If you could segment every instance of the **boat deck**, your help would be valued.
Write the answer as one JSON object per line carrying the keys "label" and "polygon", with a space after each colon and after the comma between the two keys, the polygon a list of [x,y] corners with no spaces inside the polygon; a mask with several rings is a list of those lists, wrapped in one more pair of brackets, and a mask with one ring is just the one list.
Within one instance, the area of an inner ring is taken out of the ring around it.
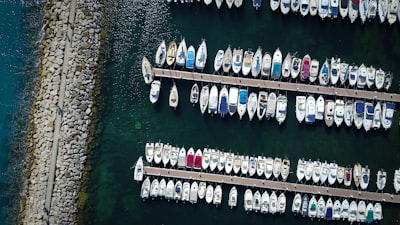
{"label": "boat deck", "polygon": [[175,178],[211,182],[258,188],[264,188],[285,191],[306,193],[319,195],[332,196],[364,200],[381,202],[400,203],[400,195],[393,195],[389,193],[382,193],[365,191],[361,191],[350,189],[346,189],[322,186],[311,185],[295,183],[276,181],[261,179],[242,177],[200,172],[198,171],[191,171],[171,169],[162,168],[145,166],[143,169],[144,174],[147,175]]}
{"label": "boat deck", "polygon": [[395,93],[373,91],[354,89],[342,88],[336,87],[315,85],[302,83],[294,83],[278,81],[258,79],[241,77],[226,76],[202,73],[156,68],[152,68],[152,71],[156,77],[164,77],[168,78],[189,80],[205,82],[225,84],[241,86],[256,87],[261,88],[281,90],[310,93],[344,97],[349,97],[359,99],[381,100],[382,101],[400,102],[400,95]]}

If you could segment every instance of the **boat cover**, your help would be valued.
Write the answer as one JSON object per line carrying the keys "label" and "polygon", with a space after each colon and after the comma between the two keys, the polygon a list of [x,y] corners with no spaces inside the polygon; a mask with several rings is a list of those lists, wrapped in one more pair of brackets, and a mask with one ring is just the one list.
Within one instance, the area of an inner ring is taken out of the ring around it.
{"label": "boat cover", "polygon": [[239,100],[240,104],[246,104],[247,102],[248,95],[248,91],[246,90],[240,90],[239,95]]}
{"label": "boat cover", "polygon": [[192,51],[188,52],[188,56],[186,62],[186,67],[189,68],[193,68],[194,66],[194,52],[190,52]]}
{"label": "boat cover", "polygon": [[395,107],[395,103],[389,102],[386,103],[386,108],[389,109],[393,109],[394,111]]}
{"label": "boat cover", "polygon": [[364,103],[362,102],[357,102],[356,105],[356,110],[357,114],[365,112],[364,111]]}
{"label": "boat cover", "polygon": [[307,116],[308,122],[311,123],[315,122],[315,114],[311,114]]}
{"label": "boat cover", "polygon": [[277,62],[274,62],[274,64],[272,74],[272,78],[275,79],[279,79],[281,72],[281,63]]}
{"label": "boat cover", "polygon": [[374,214],[373,210],[368,210],[366,218],[366,223],[372,223],[374,219],[374,215],[372,214]]}
{"label": "boat cover", "polygon": [[227,105],[226,96],[222,96],[221,98],[221,102],[219,108],[220,115],[221,114],[226,114],[227,112]]}
{"label": "boat cover", "polygon": [[327,208],[326,211],[325,219],[330,220],[332,219],[332,208],[330,207],[331,208]]}
{"label": "boat cover", "polygon": [[261,5],[261,0],[253,0],[253,7],[260,7]]}

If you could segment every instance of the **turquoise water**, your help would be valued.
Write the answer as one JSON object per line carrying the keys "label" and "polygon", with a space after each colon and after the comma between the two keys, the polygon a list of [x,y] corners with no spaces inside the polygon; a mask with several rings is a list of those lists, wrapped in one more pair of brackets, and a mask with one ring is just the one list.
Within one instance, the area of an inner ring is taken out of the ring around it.
{"label": "turquoise water", "polygon": [[[153,106],[148,99],[149,87],[143,83],[140,67],[141,58],[145,55],[152,61],[158,45],[162,39],[179,41],[184,36],[188,45],[198,46],[202,38],[206,38],[209,56],[206,71],[212,73],[213,58],[218,49],[226,49],[227,45],[256,50],[259,45],[266,51],[273,52],[278,46],[285,56],[287,51],[298,52],[301,56],[308,53],[321,61],[326,57],[338,56],[350,63],[372,65],[395,72],[395,80],[391,91],[396,91],[398,86],[400,66],[397,60],[400,56],[400,32],[398,24],[391,27],[373,22],[363,26],[339,19],[321,21],[318,17],[284,16],[269,9],[269,2],[264,1],[261,10],[255,11],[247,0],[242,8],[229,11],[225,6],[220,10],[197,3],[192,5],[168,4],[162,1],[111,1],[106,7],[106,17],[109,27],[105,71],[103,77],[101,101],[104,108],[101,112],[93,158],[93,169],[89,179],[89,199],[85,214],[85,224],[257,224],[311,224],[310,220],[294,217],[290,211],[292,194],[287,195],[288,201],[286,214],[277,216],[251,214],[247,216],[243,209],[243,188],[239,189],[239,206],[233,210],[229,210],[226,203],[229,186],[224,186],[224,204],[219,209],[202,203],[195,206],[158,200],[143,202],[139,197],[140,185],[133,181],[130,169],[139,156],[144,154],[144,146],[147,141],[160,141],[182,146],[200,148],[208,146],[244,154],[261,154],[271,156],[288,157],[292,163],[292,172],[299,157],[335,161],[340,165],[368,164],[371,169],[370,191],[375,191],[376,171],[382,166],[389,172],[389,178],[385,191],[393,192],[392,182],[394,169],[399,167],[400,157],[399,149],[400,144],[397,114],[393,128],[387,132],[381,130],[366,133],[353,127],[327,128],[322,122],[312,125],[298,124],[294,114],[295,93],[289,93],[288,118],[281,127],[274,121],[239,121],[238,116],[222,119],[217,116],[201,115],[198,106],[193,107],[189,102],[189,94],[192,82],[176,80],[180,96],[180,102],[177,111],[170,109],[167,102],[171,80],[163,78],[160,100]],[[394,224],[399,214],[399,205],[383,204],[384,218],[382,224]],[[291,173],[288,180],[295,182],[295,176]],[[333,224],[348,224],[339,222]]]}

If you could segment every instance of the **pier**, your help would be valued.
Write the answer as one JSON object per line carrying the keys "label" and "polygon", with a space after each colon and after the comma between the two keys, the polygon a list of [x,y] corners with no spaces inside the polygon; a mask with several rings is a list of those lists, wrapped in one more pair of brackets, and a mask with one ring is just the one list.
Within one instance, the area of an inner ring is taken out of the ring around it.
{"label": "pier", "polygon": [[171,169],[162,168],[145,166],[143,169],[144,174],[147,175],[167,177],[181,179],[193,180],[233,185],[244,186],[255,188],[263,188],[283,191],[307,193],[311,194],[338,197],[357,199],[371,201],[381,202],[400,203],[400,195],[395,195],[388,193],[384,193],[364,191],[323,186],[311,185],[278,181],[269,180],[225,175],[201,172],[197,171],[191,171]]}
{"label": "pier", "polygon": [[156,68],[152,68],[152,71],[155,77],[164,77],[168,78],[188,80],[221,84],[227,84],[231,85],[252,87],[269,89],[284,90],[298,92],[310,93],[335,96],[355,98],[356,99],[365,99],[385,101],[396,102],[400,102],[400,95],[395,93],[372,91],[355,89],[351,89],[328,86],[324,86],[301,83],[294,83],[270,80],[265,80],[257,78],[251,78],[227,76],[185,71]]}

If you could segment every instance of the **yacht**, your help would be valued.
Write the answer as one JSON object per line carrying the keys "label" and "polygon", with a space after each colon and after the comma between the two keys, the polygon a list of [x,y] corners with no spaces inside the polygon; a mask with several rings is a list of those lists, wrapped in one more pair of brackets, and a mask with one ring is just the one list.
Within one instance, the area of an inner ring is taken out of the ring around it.
{"label": "yacht", "polygon": [[372,126],[373,119],[374,115],[374,108],[373,104],[369,102],[365,102],[365,108],[364,112],[363,125],[364,129],[366,132],[369,131]]}
{"label": "yacht", "polygon": [[272,62],[272,66],[271,79],[276,80],[280,79],[281,73],[282,60],[282,56],[281,52],[279,48],[277,48],[274,53],[273,55]]}
{"label": "yacht", "polygon": [[165,144],[163,147],[162,162],[165,168],[168,163],[169,163],[170,159],[171,152],[172,150],[172,146],[169,144]]}
{"label": "yacht", "polygon": [[194,182],[192,183],[190,189],[189,202],[193,204],[197,203],[198,197],[198,183],[196,181],[192,181]]}
{"label": "yacht", "polygon": [[181,199],[182,194],[183,190],[182,187],[182,183],[179,179],[175,184],[173,196],[173,198],[176,202]]}
{"label": "yacht", "polygon": [[208,108],[208,113],[211,114],[217,114],[218,112],[218,87],[217,89],[216,85],[213,85],[210,91],[209,97]]}
{"label": "yacht", "polygon": [[329,197],[327,201],[326,200],[325,216],[325,220],[332,220],[333,212],[333,203],[330,197]]}
{"label": "yacht", "polygon": [[258,190],[254,193],[253,198],[252,207],[253,211],[257,212],[260,211],[261,207],[261,195],[259,191]]}
{"label": "yacht", "polygon": [[394,188],[396,193],[398,193],[400,190],[400,169],[396,169],[398,170],[395,170],[394,177]]}
{"label": "yacht", "polygon": [[214,171],[217,167],[219,163],[220,154],[219,150],[211,149],[210,154],[210,163],[209,167],[211,172]]}
{"label": "yacht", "polygon": [[313,173],[313,161],[310,159],[309,159],[306,164],[305,177],[306,181],[307,181],[311,180]]}
{"label": "yacht", "polygon": [[204,199],[206,195],[207,184],[204,182],[199,182],[198,193],[198,198],[200,199]]}
{"label": "yacht", "polygon": [[339,10],[340,14],[344,20],[345,16],[346,18],[348,14],[349,1],[351,0],[340,0],[340,6]]}
{"label": "yacht", "polygon": [[214,190],[213,199],[213,204],[217,206],[217,207],[221,204],[222,198],[222,189],[220,185],[217,185]]}
{"label": "yacht", "polygon": [[142,73],[145,83],[146,84],[150,84],[152,83],[154,78],[154,73],[153,75],[150,63],[146,57],[143,57],[142,62]]}
{"label": "yacht", "polygon": [[358,16],[359,6],[359,4],[360,0],[350,0],[349,10],[348,15],[350,19],[351,23],[353,23]]}
{"label": "yacht", "polygon": [[297,192],[293,200],[292,205],[292,212],[296,215],[300,213],[301,208],[301,204],[302,200],[301,199],[301,195],[298,193]]}
{"label": "yacht", "polygon": [[229,175],[231,172],[233,168],[234,162],[234,154],[232,153],[227,153],[225,167],[225,173]]}
{"label": "yacht", "polygon": [[[374,84],[375,84],[375,78],[376,70],[373,66],[369,66],[366,71],[366,78],[367,76],[366,83],[368,88],[371,89],[372,89]],[[371,1],[375,1],[377,0],[373,0]]]}
{"label": "yacht", "polygon": [[316,108],[315,98],[311,95],[309,95],[306,100],[305,118],[305,123],[307,124],[311,124],[315,122]]}
{"label": "yacht", "polygon": [[198,83],[194,83],[191,89],[190,96],[190,103],[194,104],[193,105],[198,103],[199,97],[199,88],[197,84]]}
{"label": "yacht", "polygon": [[256,158],[252,156],[250,156],[249,159],[249,167],[248,172],[250,177],[251,177],[256,173],[257,167],[257,158]]}
{"label": "yacht", "polygon": [[222,66],[224,58],[224,50],[221,50],[221,49],[217,51],[214,61],[214,69],[217,73],[219,71]]}
{"label": "yacht", "polygon": [[288,176],[290,172],[290,160],[285,158],[284,160],[283,158],[281,172],[282,180],[285,181],[286,181]]}
{"label": "yacht", "polygon": [[183,185],[182,192],[181,201],[189,201],[190,199],[190,183],[188,182],[184,182]]}
{"label": "yacht", "polygon": [[281,193],[278,198],[277,211],[277,212],[281,214],[285,213],[286,207],[286,197],[284,193]]}
{"label": "yacht", "polygon": [[303,179],[305,175],[306,163],[304,160],[305,159],[299,159],[298,161],[296,173],[297,178],[300,183]]}
{"label": "yacht", "polygon": [[178,162],[178,158],[180,149],[179,148],[174,146],[175,147],[172,147],[170,154],[169,160],[171,167],[175,167],[176,166]]}
{"label": "yacht", "polygon": [[243,116],[246,112],[248,97],[248,90],[246,89],[241,89],[240,88],[239,93],[238,101],[237,106],[238,104],[237,109],[239,116],[240,120],[241,120]]}
{"label": "yacht", "polygon": [[203,150],[202,157],[202,168],[203,170],[207,170],[210,164],[210,158],[211,158],[209,149],[208,148],[204,148]]}
{"label": "yacht", "polygon": [[166,190],[167,184],[165,179],[163,177],[159,183],[159,191],[158,196],[161,197],[165,197]]}
{"label": "yacht", "polygon": [[341,204],[340,214],[341,214],[340,216],[342,220],[346,220],[348,219],[350,206],[348,200],[346,199],[344,199]]}
{"label": "yacht", "polygon": [[157,143],[156,142],[154,146],[153,159],[154,161],[157,165],[161,163],[162,159],[162,154],[163,144],[158,142]]}
{"label": "yacht", "polygon": [[253,57],[251,65],[251,73],[254,78],[255,78],[259,75],[261,70],[262,57],[262,52],[261,47],[259,47]]}
{"label": "yacht", "polygon": [[257,116],[259,120],[263,120],[262,119],[265,115],[267,108],[267,103],[268,93],[264,91],[259,91],[258,99],[257,110]]}
{"label": "yacht", "polygon": [[351,186],[352,176],[352,168],[350,167],[346,167],[345,169],[344,184],[344,185],[348,187]]}
{"label": "yacht", "polygon": [[210,184],[209,184],[206,189],[205,196],[206,201],[209,205],[210,204],[213,202],[214,196],[214,189],[212,185]]}
{"label": "yacht", "polygon": [[356,201],[352,200],[350,204],[349,209],[348,221],[352,224],[352,223],[357,221],[357,205]]}
{"label": "yacht", "polygon": [[290,10],[290,6],[291,2],[290,0],[282,0],[280,3],[280,9],[283,15],[284,15],[288,14]]}
{"label": "yacht", "polygon": [[187,51],[187,53],[185,63],[185,68],[190,69],[194,69],[195,65],[195,48],[191,45],[190,45]]}
{"label": "yacht", "polygon": [[266,157],[264,156],[258,156],[257,159],[257,176],[259,176],[259,177],[263,176],[266,166]]}
{"label": "yacht", "polygon": [[365,201],[362,200],[358,202],[357,213],[357,222],[365,222],[366,220],[366,206]]}
{"label": "yacht", "polygon": [[200,95],[200,109],[202,114],[204,114],[208,106],[209,100],[209,95],[210,95],[209,91],[209,87],[208,85],[204,85],[201,90]]}
{"label": "yacht", "polygon": [[[378,69],[377,71],[376,69],[375,76],[375,87],[378,89],[376,90],[381,90],[383,87],[385,79],[385,73],[382,69]],[[387,0],[382,0],[385,1]]]}
{"label": "yacht", "polygon": [[218,171],[220,172],[225,169],[227,154],[229,153],[223,152],[221,151],[219,155],[219,158],[217,166]]}
{"label": "yacht", "polygon": [[276,106],[277,98],[275,92],[271,92],[268,96],[267,104],[267,108],[266,113],[265,115],[267,119],[274,118],[275,116],[276,110]]}
{"label": "yacht", "polygon": [[337,173],[337,181],[339,184],[343,183],[343,182],[345,175],[345,168],[342,166],[338,166]]}
{"label": "yacht", "polygon": [[329,15],[332,18],[337,18],[339,11],[339,0],[330,0],[329,11],[328,9]]}
{"label": "yacht", "polygon": [[[336,85],[339,79],[340,67],[340,58],[336,58],[332,57],[330,65],[330,80],[332,85]],[[332,1],[336,1],[338,0],[334,0]]]}
{"label": "yacht", "polygon": [[309,199],[308,210],[308,217],[313,218],[315,218],[317,215],[317,201],[315,196],[313,194],[310,200]]}
{"label": "yacht", "polygon": [[300,12],[302,16],[306,16],[309,12],[309,2],[310,4],[309,0],[300,0]]}
{"label": "yacht", "polygon": [[150,180],[148,176],[143,182],[142,184],[140,196],[143,200],[148,199],[150,194]]}
{"label": "yacht", "polygon": [[291,70],[291,75],[292,79],[296,79],[298,76],[300,72],[300,68],[302,63],[302,59],[294,56],[292,57]]}
{"label": "yacht", "polygon": [[165,194],[165,198],[169,201],[169,200],[173,199],[174,195],[174,189],[175,185],[173,180],[169,180],[166,186]]}
{"label": "yacht", "polygon": [[175,109],[175,111],[177,107],[179,102],[179,96],[177,88],[175,84],[175,82],[173,82],[173,86],[171,88],[169,95],[169,106]]}
{"label": "yacht", "polygon": [[370,179],[370,168],[369,170],[368,166],[366,166],[362,168],[362,175],[360,181],[360,186],[362,190],[366,190],[368,186]]}
{"label": "yacht", "polygon": [[319,0],[319,4],[318,13],[322,20],[323,19],[327,17],[329,12],[328,11],[329,6],[330,2],[329,0]]}
{"label": "yacht", "polygon": [[354,119],[354,123],[358,130],[359,129],[360,129],[363,124],[364,117],[365,105],[363,101],[361,100],[356,100],[354,104],[353,113],[354,113],[353,117]]}
{"label": "yacht", "polygon": [[247,175],[249,168],[249,156],[242,156],[241,163],[241,171],[242,175]]}
{"label": "yacht", "polygon": [[152,163],[154,156],[154,143],[146,143],[145,148],[146,161],[149,163]]}
{"label": "yacht", "polygon": [[252,191],[250,190],[252,189],[246,189],[244,197],[244,208],[246,212],[252,211],[253,195]]}
{"label": "yacht", "polygon": [[318,183],[320,181],[321,171],[321,163],[318,159],[318,161],[314,161],[313,164],[313,168],[312,179],[314,183]]}
{"label": "yacht", "polygon": [[319,78],[318,76],[319,82],[319,84],[323,86],[327,86],[329,82],[330,78],[329,69],[329,63],[327,59],[326,59],[323,64],[319,73]]}
{"label": "yacht", "polygon": [[330,173],[330,169],[329,165],[325,160],[322,164],[321,162],[321,171],[320,180],[321,184],[324,184],[328,178],[328,177]]}
{"label": "yacht", "polygon": [[392,24],[395,22],[396,22],[396,15],[398,11],[399,5],[399,1],[397,0],[389,0],[388,3],[389,1],[387,16],[388,23],[391,25]]}
{"label": "yacht", "polygon": [[318,9],[319,0],[310,0],[309,7],[309,13],[312,17],[313,16],[317,15]]}
{"label": "yacht", "polygon": [[230,47],[231,46],[228,46],[224,53],[223,60],[223,65],[222,63],[223,72],[225,73],[229,73],[230,70],[232,66],[232,51]]}
{"label": "yacht", "polygon": [[231,116],[237,111],[238,99],[239,95],[239,91],[237,87],[230,87],[229,91],[228,106],[228,111]]}
{"label": "yacht", "polygon": [[358,78],[358,66],[349,66],[349,76],[348,78],[350,87],[354,87],[356,85]]}
{"label": "yacht", "polygon": [[357,188],[359,187],[362,175],[362,169],[360,164],[358,163],[357,162],[354,166],[353,171],[353,175],[354,183]]}
{"label": "yacht", "polygon": [[378,14],[380,21],[380,23],[383,23],[385,21],[388,11],[388,0],[378,0]]}
{"label": "yacht", "polygon": [[228,205],[232,210],[232,208],[237,206],[237,194],[238,196],[237,190],[235,186],[233,186],[230,191],[229,194]]}
{"label": "yacht", "polygon": [[317,216],[315,216],[319,219],[323,219],[325,216],[325,210],[326,206],[324,198],[321,195],[319,199],[318,198],[317,207]]}
{"label": "yacht", "polygon": [[266,179],[270,179],[273,173],[273,163],[274,165],[273,161],[275,161],[270,157],[269,156],[266,160],[266,165],[264,174],[265,174]]}
{"label": "yacht", "polygon": [[268,213],[269,209],[269,199],[270,199],[268,191],[265,190],[262,195],[261,200],[261,207],[260,212],[264,214]]}
{"label": "yacht", "polygon": [[143,179],[143,161],[141,155],[135,165],[134,170],[134,180],[137,181],[142,181]]}
{"label": "yacht", "polygon": [[303,217],[306,217],[308,215],[308,211],[309,199],[307,194],[304,194],[302,197],[301,213]]}
{"label": "yacht", "polygon": [[[344,85],[345,85],[346,81],[348,80],[349,72],[349,64],[344,62],[341,62],[340,65],[339,79],[341,84]],[[350,1],[348,0],[342,0],[345,1]]]}
{"label": "yacht", "polygon": [[271,55],[267,52],[265,52],[263,57],[262,64],[261,73],[261,77],[268,78],[270,76],[271,68],[271,64],[272,60]]}
{"label": "yacht", "polygon": [[383,219],[382,212],[382,208],[381,203],[377,202],[376,204],[375,202],[374,209],[374,219],[375,221],[379,221]]}
{"label": "yacht", "polygon": [[[309,79],[310,83],[314,83],[317,79],[318,78],[319,66],[319,61],[315,59],[312,59],[311,62],[310,71],[310,75]],[[317,0],[313,0],[315,1]]]}
{"label": "yacht", "polygon": [[223,117],[228,113],[228,90],[225,85],[224,85],[220,91],[219,95],[218,106],[218,112],[222,118]]}
{"label": "yacht", "polygon": [[335,200],[333,206],[333,212],[332,219],[335,220],[340,220],[341,216],[341,202],[339,200]]}
{"label": "yacht", "polygon": [[251,49],[249,49],[244,52],[242,68],[242,72],[243,76],[247,76],[251,70],[252,64],[252,63],[254,52],[251,51]]}
{"label": "yacht", "polygon": [[323,96],[321,95],[317,98],[316,103],[316,110],[315,119],[318,120],[323,120],[324,118],[325,101]]}
{"label": "yacht", "polygon": [[241,169],[241,164],[242,164],[241,162],[242,160],[240,155],[235,155],[233,162],[233,172],[236,174],[238,174]]}
{"label": "yacht", "polygon": [[270,0],[270,6],[273,11],[276,11],[278,8],[280,4],[280,0]]}
{"label": "yacht", "polygon": [[278,198],[275,192],[276,191],[272,191],[271,195],[270,196],[269,207],[269,211],[273,216],[278,210]]}
{"label": "yacht", "polygon": [[301,66],[300,79],[302,82],[308,81],[310,74],[310,66],[311,58],[307,53],[303,58]]}
{"label": "yacht", "polygon": [[281,173],[282,161],[282,159],[277,157],[274,159],[273,166],[273,174],[276,179],[278,179]]}
{"label": "yacht", "polygon": [[194,164],[194,155],[195,153],[193,148],[192,147],[187,151],[186,160],[186,168],[191,169],[189,168],[193,168]]}
{"label": "yacht", "polygon": [[232,69],[235,74],[239,74],[240,71],[242,67],[243,55],[243,50],[239,48],[240,49],[236,49],[236,47],[233,52],[232,63]]}
{"label": "yacht", "polygon": [[253,92],[251,93],[250,93],[247,104],[247,112],[249,117],[249,121],[251,121],[253,118],[257,110],[257,94]]}
{"label": "yacht", "polygon": [[363,89],[365,87],[366,83],[366,68],[364,64],[362,64],[358,69],[358,75],[357,84],[357,88]]}
{"label": "yacht", "polygon": [[328,127],[332,127],[334,120],[335,104],[336,103],[331,100],[325,100],[325,113],[324,117],[325,123]]}
{"label": "yacht", "polygon": [[381,170],[378,170],[377,175],[377,182],[376,180],[377,189],[381,191],[383,190],[386,184],[387,173],[383,169],[379,169]]}
{"label": "yacht", "polygon": [[178,168],[184,168],[186,165],[186,151],[184,147],[182,147],[179,151],[178,157],[178,161],[177,164]]}
{"label": "yacht", "polygon": [[280,125],[285,121],[287,112],[287,97],[285,95],[281,95],[281,94],[277,97],[276,112],[276,119]]}
{"label": "yacht", "polygon": [[381,126],[381,114],[382,116],[381,103],[379,102],[377,102],[374,108],[374,114],[372,122],[372,128],[376,130],[377,128],[378,130]]}
{"label": "yacht", "polygon": [[168,46],[168,49],[166,55],[166,62],[168,66],[172,66],[175,62],[175,60],[177,52],[177,46],[175,41],[171,41]]}
{"label": "yacht", "polygon": [[159,80],[155,80],[151,83],[151,87],[149,96],[150,102],[154,104],[155,103],[158,101],[159,97],[160,90],[161,86],[161,82]]}
{"label": "yacht", "polygon": [[354,109],[354,104],[352,100],[348,100],[345,102],[344,113],[344,120],[345,124],[349,127],[351,127],[353,123],[354,115],[353,111]]}
{"label": "yacht", "polygon": [[202,151],[200,149],[197,149],[196,153],[195,151],[194,162],[193,168],[197,170],[201,170],[202,168]]}
{"label": "yacht", "polygon": [[344,119],[344,107],[345,109],[344,101],[341,99],[336,99],[335,104],[334,122],[338,128],[342,123]]}
{"label": "yacht", "polygon": [[291,74],[291,66],[292,58],[290,53],[287,53],[287,54],[284,59],[282,66],[282,77],[285,78],[289,78]]}
{"label": "yacht", "polygon": [[160,43],[160,44],[157,50],[155,57],[155,62],[157,67],[163,67],[164,64],[166,60],[166,44],[164,40]]}
{"label": "yacht", "polygon": [[386,130],[390,128],[392,124],[393,117],[395,108],[395,103],[389,102],[384,102],[383,105],[382,109],[381,122],[382,127]]}
{"label": "yacht", "polygon": [[306,111],[306,96],[296,96],[296,118],[300,124],[303,120],[304,120]]}

